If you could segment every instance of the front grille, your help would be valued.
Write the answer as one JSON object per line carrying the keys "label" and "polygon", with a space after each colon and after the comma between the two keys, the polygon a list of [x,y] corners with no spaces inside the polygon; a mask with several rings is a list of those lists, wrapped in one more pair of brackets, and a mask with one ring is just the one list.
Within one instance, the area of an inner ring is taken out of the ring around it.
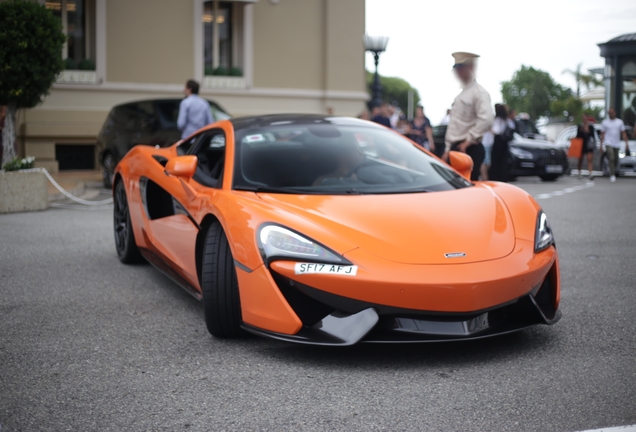
{"label": "front grille", "polygon": [[556,155],[540,156],[538,159],[538,164],[543,166],[550,165],[563,165],[566,163],[567,159],[565,155],[563,154],[554,154]]}

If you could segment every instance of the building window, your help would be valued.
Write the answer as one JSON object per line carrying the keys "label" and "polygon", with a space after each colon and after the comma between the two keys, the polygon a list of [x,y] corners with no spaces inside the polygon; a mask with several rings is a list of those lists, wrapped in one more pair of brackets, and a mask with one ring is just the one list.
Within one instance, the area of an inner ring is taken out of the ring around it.
{"label": "building window", "polygon": [[202,23],[203,27],[204,75],[209,76],[213,75],[228,76],[243,76],[242,46],[243,20],[244,5],[240,2],[218,1],[204,1],[203,6],[203,12]]}
{"label": "building window", "polygon": [[65,61],[65,69],[95,70],[95,0],[46,0],[45,7],[61,20],[63,31],[69,38],[63,47],[62,57]]}

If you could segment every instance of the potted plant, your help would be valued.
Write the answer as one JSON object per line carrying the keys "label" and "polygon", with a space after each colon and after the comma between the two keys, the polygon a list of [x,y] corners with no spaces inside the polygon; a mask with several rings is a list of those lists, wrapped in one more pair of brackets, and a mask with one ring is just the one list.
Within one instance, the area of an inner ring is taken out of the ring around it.
{"label": "potted plant", "polygon": [[6,115],[2,132],[2,166],[11,169],[17,168],[17,172],[3,170],[0,179],[0,212],[32,210],[46,208],[46,178],[43,172],[22,169],[26,166],[32,166],[34,160],[25,158],[16,162],[15,133],[15,116],[18,109],[34,107],[41,103],[64,66],[60,53],[66,38],[62,31],[61,23],[42,3],[22,0],[8,0],[0,2],[0,66],[0,106],[6,106]]}

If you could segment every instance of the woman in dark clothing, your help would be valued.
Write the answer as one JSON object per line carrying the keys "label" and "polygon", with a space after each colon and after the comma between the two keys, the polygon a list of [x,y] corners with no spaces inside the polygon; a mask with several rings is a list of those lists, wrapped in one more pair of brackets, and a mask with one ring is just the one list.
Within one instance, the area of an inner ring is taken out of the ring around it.
{"label": "woman in dark clothing", "polygon": [[419,104],[416,108],[415,116],[410,125],[408,137],[415,142],[424,148],[432,152],[435,152],[435,145],[433,141],[432,130],[431,124],[428,118],[424,114],[424,108]]}
{"label": "woman in dark clothing", "polygon": [[582,179],[581,169],[582,171],[583,159],[587,156],[587,162],[589,174],[588,180],[593,180],[594,177],[593,172],[593,154],[595,146],[594,128],[587,116],[583,116],[583,123],[578,128],[576,138],[581,138],[583,141],[581,155],[578,161],[578,169],[579,173],[578,178]]}
{"label": "woman in dark clothing", "polygon": [[494,141],[491,154],[491,165],[489,169],[488,176],[489,180],[494,181],[507,182],[510,170],[509,163],[509,141],[503,135],[508,126],[508,115],[506,107],[501,104],[495,104],[495,119],[493,123],[492,130],[494,137]]}

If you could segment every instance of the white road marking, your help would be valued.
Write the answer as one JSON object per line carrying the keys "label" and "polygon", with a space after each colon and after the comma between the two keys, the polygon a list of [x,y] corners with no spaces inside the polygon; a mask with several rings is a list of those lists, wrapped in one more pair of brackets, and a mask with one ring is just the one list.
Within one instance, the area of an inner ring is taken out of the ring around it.
{"label": "white road marking", "polygon": [[582,432],[636,432],[636,425],[628,425],[624,426],[621,426],[604,428],[591,430],[579,431]]}
{"label": "white road marking", "polygon": [[569,187],[562,190],[539,194],[534,197],[539,200],[543,199],[547,199],[551,198],[555,196],[560,196],[589,188],[595,186],[595,184],[592,180],[585,183],[585,184],[573,187]]}

